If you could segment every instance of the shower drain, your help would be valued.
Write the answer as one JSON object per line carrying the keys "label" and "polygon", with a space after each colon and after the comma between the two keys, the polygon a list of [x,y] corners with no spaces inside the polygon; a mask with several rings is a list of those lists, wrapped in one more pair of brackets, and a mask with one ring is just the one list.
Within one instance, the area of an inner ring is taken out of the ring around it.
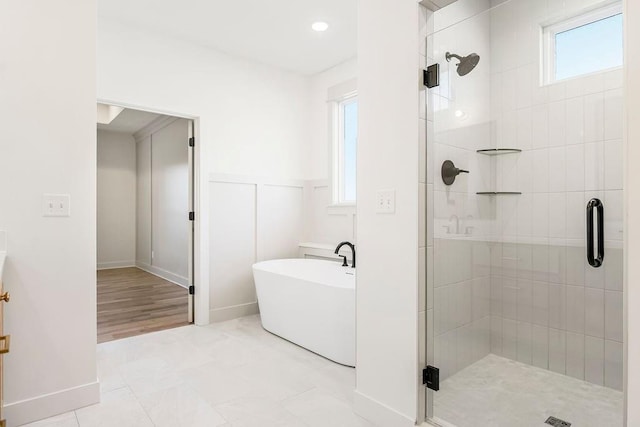
{"label": "shower drain", "polygon": [[551,416],[544,422],[554,427],[570,427],[571,423],[568,422],[557,418],[552,416]]}

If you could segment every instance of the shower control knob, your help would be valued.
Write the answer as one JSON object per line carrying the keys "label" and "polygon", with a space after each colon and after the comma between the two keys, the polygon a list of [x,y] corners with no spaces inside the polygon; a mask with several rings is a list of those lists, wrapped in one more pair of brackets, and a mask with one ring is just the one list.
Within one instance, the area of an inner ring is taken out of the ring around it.
{"label": "shower control knob", "polygon": [[455,181],[456,177],[461,173],[469,173],[469,171],[457,168],[452,161],[447,160],[442,164],[441,175],[442,179],[445,185],[452,185]]}

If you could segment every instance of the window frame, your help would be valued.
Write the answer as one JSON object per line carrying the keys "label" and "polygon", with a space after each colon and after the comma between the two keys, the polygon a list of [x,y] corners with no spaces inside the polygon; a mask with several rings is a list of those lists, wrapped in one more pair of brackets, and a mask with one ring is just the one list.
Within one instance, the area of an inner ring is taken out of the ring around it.
{"label": "window frame", "polygon": [[336,86],[329,89],[330,119],[330,130],[329,134],[330,138],[329,144],[330,148],[329,165],[330,189],[329,212],[338,214],[345,210],[350,211],[355,209],[357,201],[344,201],[344,110],[345,106],[358,101],[357,84],[355,78]]}
{"label": "window frame", "polygon": [[338,206],[355,206],[357,200],[346,200],[344,196],[345,190],[344,186],[345,176],[345,142],[344,138],[345,132],[345,107],[358,102],[357,93],[353,93],[339,101],[337,107],[338,116],[336,122],[336,135],[334,139],[334,149],[335,157],[333,162],[334,166],[334,177],[333,181],[334,185],[333,192],[333,205]]}
{"label": "window frame", "polygon": [[622,1],[617,1],[598,6],[594,9],[590,10],[542,27],[542,80],[543,85],[549,85],[606,71],[621,68],[623,64],[589,73],[581,74],[561,79],[556,79],[556,45],[555,41],[558,34],[600,21],[623,13],[623,6]]}

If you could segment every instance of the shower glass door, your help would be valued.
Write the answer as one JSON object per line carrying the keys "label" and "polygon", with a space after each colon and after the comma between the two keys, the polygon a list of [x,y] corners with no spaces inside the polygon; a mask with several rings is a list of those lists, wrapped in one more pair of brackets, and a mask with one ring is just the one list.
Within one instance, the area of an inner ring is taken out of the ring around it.
{"label": "shower glass door", "polygon": [[[564,1],[510,0],[481,12],[463,10],[466,3],[454,4],[454,14],[445,8],[430,15],[434,29],[427,39],[427,64],[439,64],[439,86],[428,90],[427,127],[431,193],[428,203],[433,212],[431,265],[433,269],[427,292],[427,363],[439,369],[440,391],[427,391],[427,417],[438,424],[462,427],[560,424],[622,426],[623,395],[622,148],[623,113],[622,60],[622,13],[620,2],[582,0]],[[441,169],[448,159],[456,168]]]}

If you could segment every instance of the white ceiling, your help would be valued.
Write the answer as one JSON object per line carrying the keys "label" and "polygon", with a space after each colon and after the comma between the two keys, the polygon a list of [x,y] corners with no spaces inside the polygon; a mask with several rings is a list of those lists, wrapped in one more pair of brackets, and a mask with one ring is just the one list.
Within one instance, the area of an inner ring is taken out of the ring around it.
{"label": "white ceiling", "polygon": [[124,109],[110,124],[98,124],[97,129],[133,134],[144,128],[152,122],[163,115],[131,109]]}
{"label": "white ceiling", "polygon": [[[216,49],[224,52],[306,75],[318,73],[356,56],[357,0],[130,0],[98,0],[98,19],[109,19]],[[311,28],[311,24],[316,21],[326,21],[330,26],[325,33],[316,33]]]}

